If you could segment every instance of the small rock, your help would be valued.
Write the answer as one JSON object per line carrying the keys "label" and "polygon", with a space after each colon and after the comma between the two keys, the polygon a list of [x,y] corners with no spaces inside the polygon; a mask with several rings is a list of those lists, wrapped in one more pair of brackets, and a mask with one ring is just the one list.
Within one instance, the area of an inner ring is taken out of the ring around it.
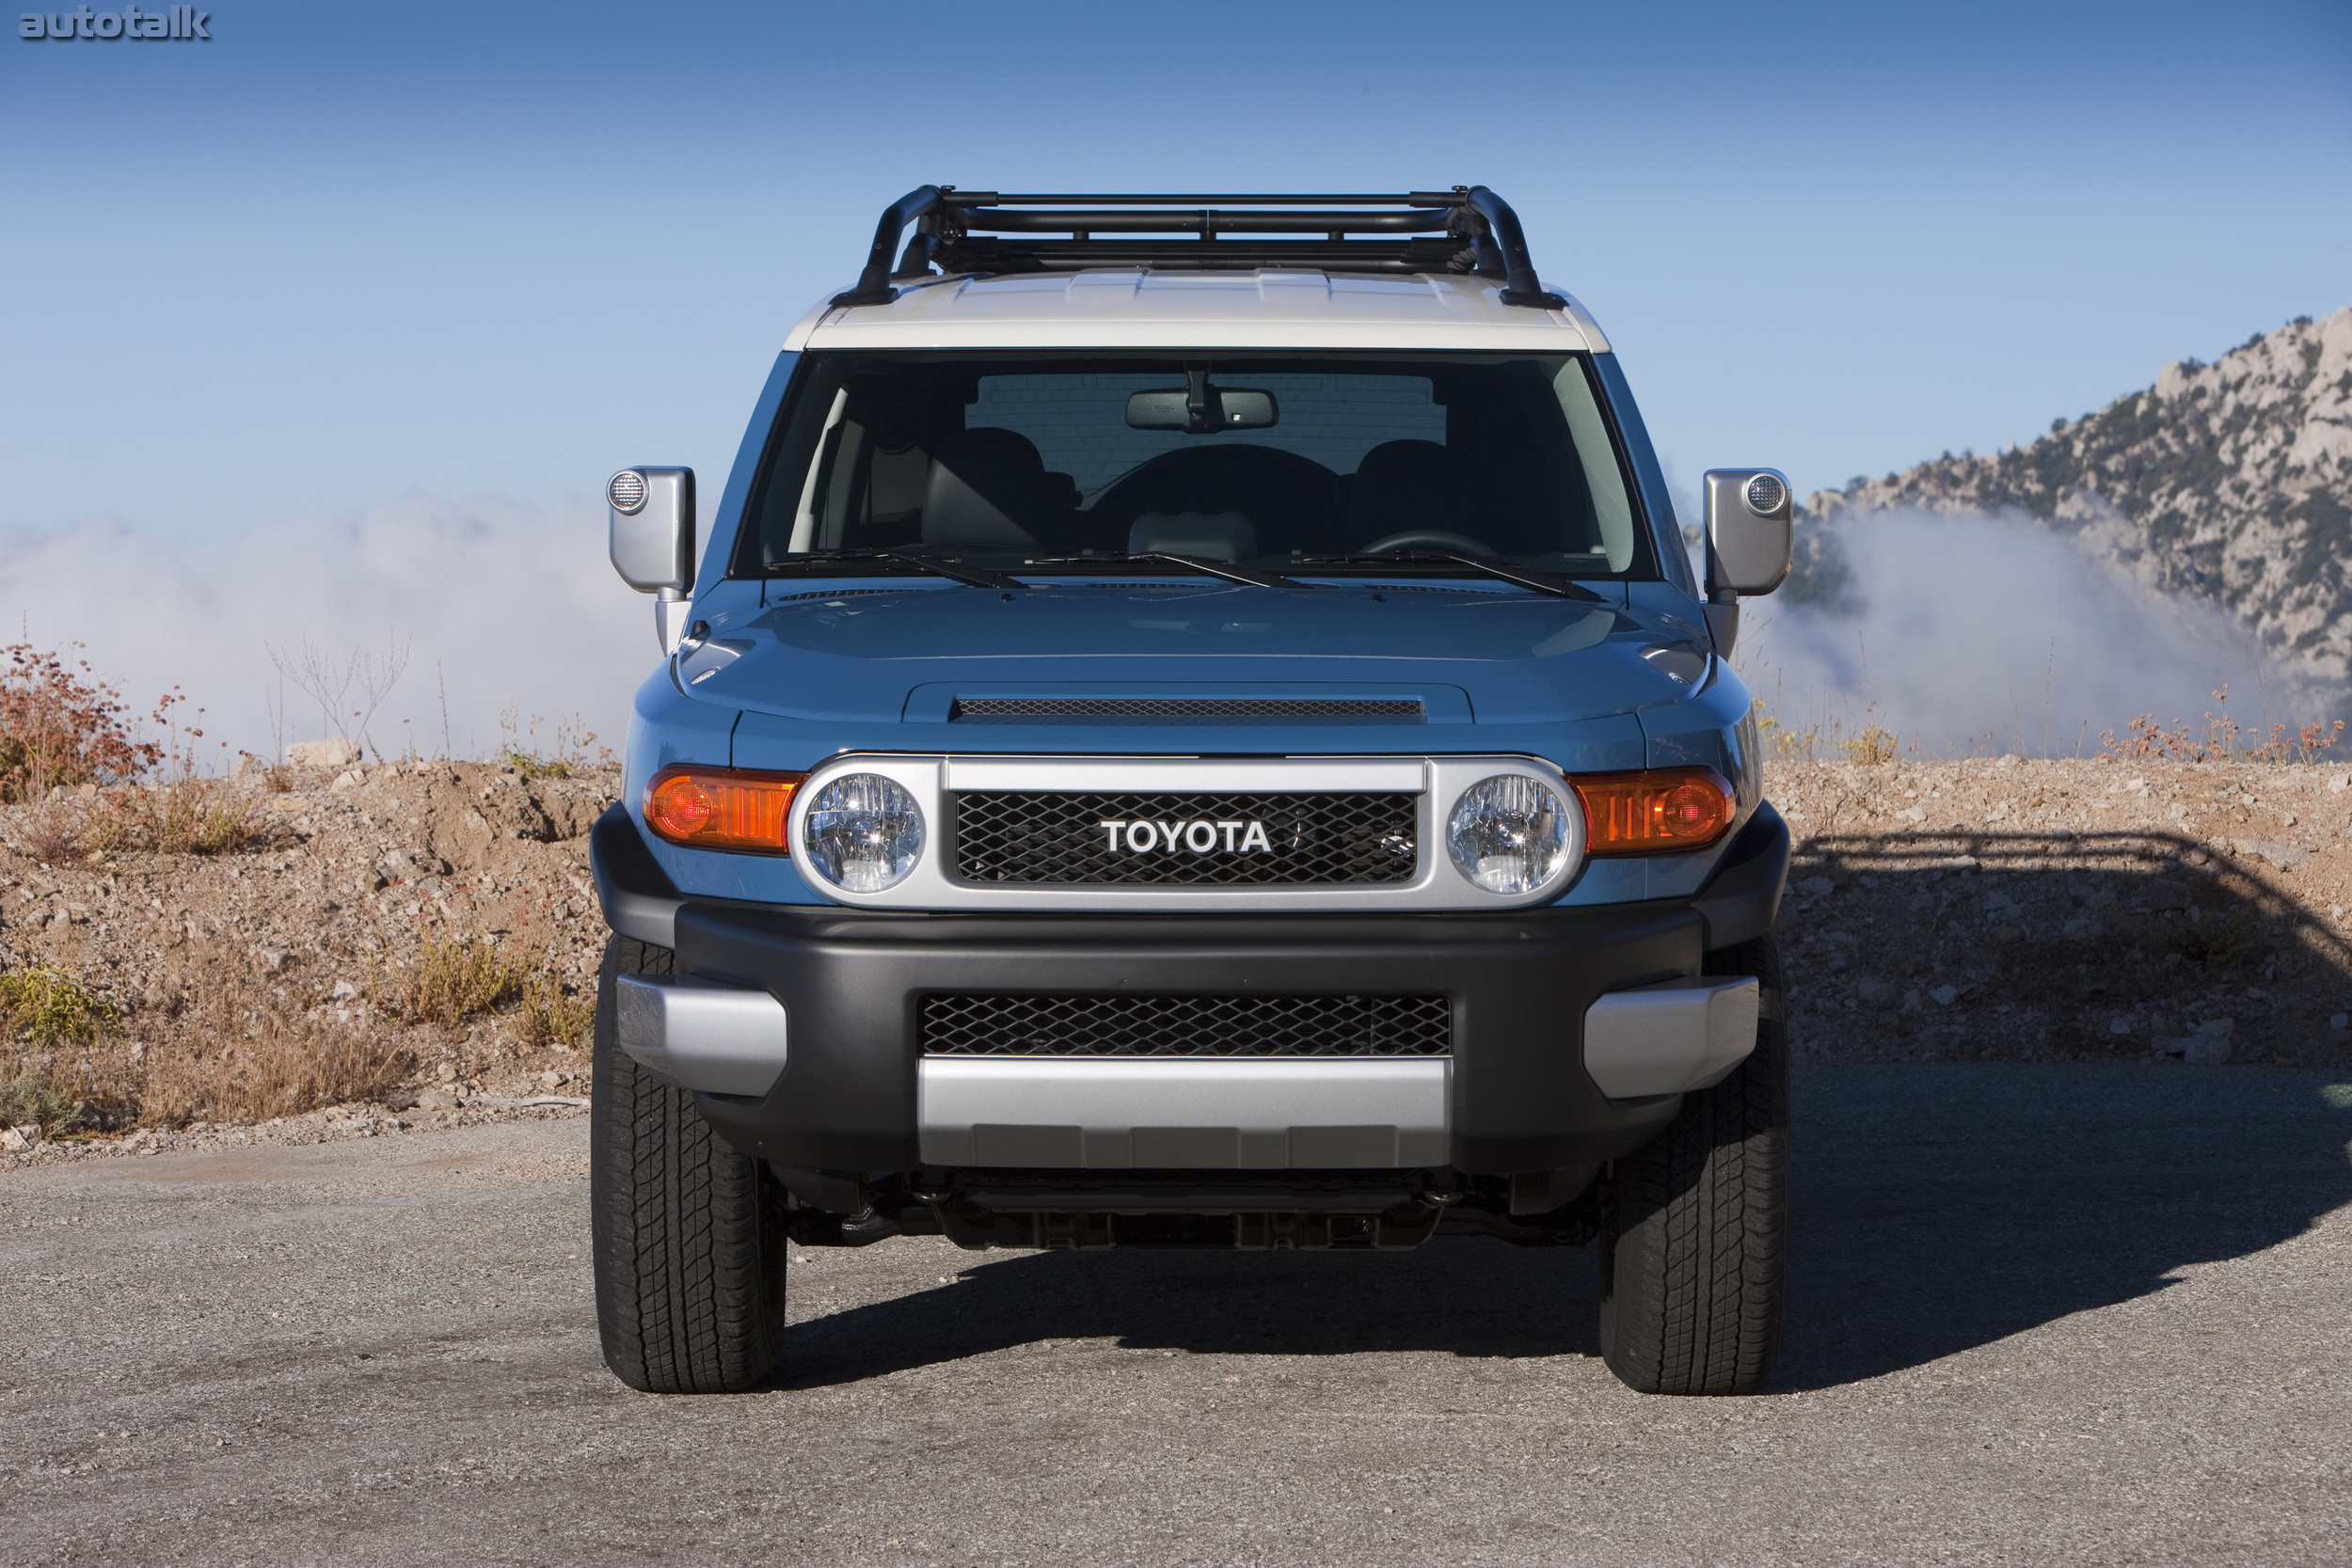
{"label": "small rock", "polygon": [[2065,921],[2061,928],[2061,934],[2067,938],[2081,939],[2094,935],[2097,929],[2096,923],[2089,918],[2076,917]]}
{"label": "small rock", "polygon": [[1805,896],[1817,898],[1826,895],[1835,890],[1836,884],[1831,878],[1817,875],[1804,879],[1797,884],[1797,890]]}
{"label": "small rock", "polygon": [[331,782],[330,788],[338,792],[348,792],[361,786],[365,783],[363,775],[354,768],[341,773]]}
{"label": "small rock", "polygon": [[1902,819],[1915,824],[1923,823],[1927,815],[1923,808],[1915,805],[1904,810],[1899,814]]}
{"label": "small rock", "polygon": [[2132,1034],[2133,1030],[2128,1019],[2121,1015],[2112,1016],[2107,1026],[2110,1036],[2126,1037]]}
{"label": "small rock", "polygon": [[2344,1032],[2352,1027],[2352,1014],[2340,1012],[2329,1017],[2328,1026],[2331,1031]]}
{"label": "small rock", "polygon": [[1948,983],[1935,988],[1929,992],[1930,997],[1940,1006],[1948,1007],[1954,1004],[1961,993],[1958,988]]}
{"label": "small rock", "polygon": [[2025,934],[2022,927],[2014,924],[2003,923],[1992,926],[1987,932],[1987,940],[1996,944],[2009,944],[2021,941]]}
{"label": "small rock", "polygon": [[16,1127],[0,1128],[0,1151],[14,1153],[27,1152],[38,1139],[26,1137],[24,1129]]}
{"label": "small rock", "polygon": [[251,950],[257,964],[266,972],[275,973],[282,971],[288,956],[285,950],[257,947]]}
{"label": "small rock", "polygon": [[1855,985],[1856,995],[1863,1001],[1872,1003],[1882,1002],[1894,994],[1896,987],[1872,975],[1865,974],[1858,978]]}
{"label": "small rock", "polygon": [[2312,852],[2298,846],[2268,841],[2253,841],[2244,845],[2246,849],[2268,861],[2280,870],[2291,870]]}
{"label": "small rock", "polygon": [[287,747],[287,761],[299,766],[321,768],[345,768],[361,761],[361,751],[356,743],[346,738],[337,737],[317,741],[294,743]]}
{"label": "small rock", "polygon": [[2150,911],[2169,911],[2185,910],[2190,907],[2190,892],[2185,884],[2165,879],[2154,879],[2148,885],[2145,896]]}
{"label": "small rock", "polygon": [[2184,1058],[2189,1065],[2217,1065],[2228,1062],[2231,1055],[2231,1037],[2235,1020],[2229,1018],[2207,1021],[2184,1040]]}
{"label": "small rock", "polygon": [[2194,1065],[2216,1065],[2229,1060],[2231,1036],[2235,1025],[2233,1018],[2209,1020],[2184,1037],[2155,1037],[2153,1043],[2159,1054],[2183,1058]]}
{"label": "small rock", "polygon": [[463,1098],[453,1089],[442,1087],[426,1090],[416,1098],[415,1108],[426,1111],[449,1110],[460,1108],[464,1105]]}
{"label": "small rock", "polygon": [[347,979],[338,979],[330,994],[330,1000],[341,1002],[352,1000],[358,997],[359,993],[356,985]]}
{"label": "small rock", "polygon": [[1980,863],[1977,858],[1969,855],[1957,855],[1946,859],[1939,863],[1939,869],[1957,872],[1970,871],[1978,869]]}
{"label": "small rock", "polygon": [[2329,779],[2328,788],[2331,791],[2344,791],[2352,787],[2352,773],[2339,773]]}

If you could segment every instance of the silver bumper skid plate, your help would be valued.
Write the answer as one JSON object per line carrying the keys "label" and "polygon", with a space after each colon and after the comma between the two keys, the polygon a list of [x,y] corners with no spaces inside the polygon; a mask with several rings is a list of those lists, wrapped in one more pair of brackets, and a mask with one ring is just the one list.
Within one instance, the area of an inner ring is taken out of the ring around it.
{"label": "silver bumper skid plate", "polygon": [[1727,1076],[1755,1049],[1760,1004],[1760,985],[1755,977],[1703,976],[1685,978],[1604,994],[1586,1010],[1583,1032],[1585,1066],[1597,1086],[1611,1099],[1632,1099],[1708,1088]]}
{"label": "silver bumper skid plate", "polygon": [[1389,1168],[1444,1165],[1450,1160],[1450,1058],[1281,1058],[928,1056],[920,1064],[918,1097],[921,1159],[928,1164],[953,1166],[1125,1169]]}
{"label": "silver bumper skid plate", "polygon": [[623,975],[617,977],[615,1017],[617,1042],[637,1063],[691,1091],[761,1098],[772,1088],[787,1062],[787,1021],[785,1006],[766,991],[684,977]]}

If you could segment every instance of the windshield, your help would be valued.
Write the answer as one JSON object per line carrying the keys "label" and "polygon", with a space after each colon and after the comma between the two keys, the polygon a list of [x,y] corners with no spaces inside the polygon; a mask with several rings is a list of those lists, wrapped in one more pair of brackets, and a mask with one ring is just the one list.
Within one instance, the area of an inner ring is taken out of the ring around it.
{"label": "windshield", "polygon": [[[732,570],[744,578],[841,571],[827,554],[909,547],[1028,574],[1089,570],[1085,558],[1160,551],[1275,569],[1314,561],[1328,575],[1385,570],[1346,557],[1424,552],[1505,559],[1574,578],[1651,578],[1659,571],[1586,356],[1003,356],[876,354],[810,356],[753,493]],[[1417,562],[1413,575],[1458,569]]]}

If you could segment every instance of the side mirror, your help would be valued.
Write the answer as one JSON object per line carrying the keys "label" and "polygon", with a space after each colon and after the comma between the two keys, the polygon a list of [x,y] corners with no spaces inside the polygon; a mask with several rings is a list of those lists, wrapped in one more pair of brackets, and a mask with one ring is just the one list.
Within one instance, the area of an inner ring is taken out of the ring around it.
{"label": "side mirror", "polygon": [[1727,658],[1738,635],[1738,597],[1771,594],[1786,579],[1791,565],[1793,494],[1785,475],[1770,468],[1708,469],[1704,475],[1707,617],[1719,655]]}
{"label": "side mirror", "polygon": [[688,599],[696,578],[696,547],[693,472],[686,467],[638,466],[621,469],[607,482],[611,559],[616,572],[633,590],[656,594],[656,633],[665,655],[675,649],[683,629]]}

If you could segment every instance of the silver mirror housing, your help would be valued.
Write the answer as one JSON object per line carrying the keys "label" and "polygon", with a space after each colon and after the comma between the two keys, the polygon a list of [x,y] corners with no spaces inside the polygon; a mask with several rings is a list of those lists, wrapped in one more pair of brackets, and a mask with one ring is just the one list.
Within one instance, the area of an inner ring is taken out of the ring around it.
{"label": "silver mirror housing", "polygon": [[693,587],[696,569],[696,536],[693,472],[688,467],[636,466],[615,472],[606,486],[610,525],[610,556],[615,571],[633,589],[672,600],[687,595]]}
{"label": "silver mirror housing", "polygon": [[1705,473],[1706,585],[1710,602],[1724,594],[1749,596],[1771,594],[1785,581],[1791,565],[1793,493],[1785,475],[1768,468],[1710,469]]}

